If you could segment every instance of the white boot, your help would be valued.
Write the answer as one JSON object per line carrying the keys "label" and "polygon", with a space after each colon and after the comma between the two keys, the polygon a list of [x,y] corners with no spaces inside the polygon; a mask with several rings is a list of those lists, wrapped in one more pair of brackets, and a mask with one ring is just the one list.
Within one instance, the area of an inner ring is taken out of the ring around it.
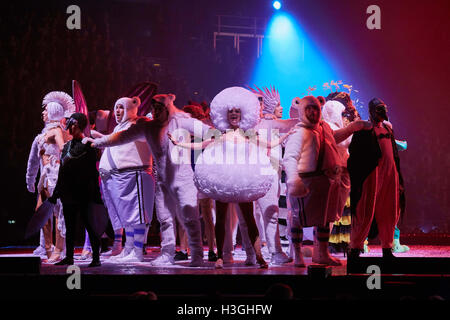
{"label": "white boot", "polygon": [[169,255],[168,253],[163,253],[161,254],[151,262],[150,263],[151,266],[164,266],[171,265],[175,264],[173,255]]}
{"label": "white boot", "polygon": [[125,263],[142,262],[144,261],[143,256],[142,248],[136,247],[134,247],[129,254],[122,258],[116,260],[118,264],[119,263]]}
{"label": "white boot", "polygon": [[122,249],[122,250],[118,255],[112,256],[106,261],[110,262],[114,262],[113,263],[117,262],[130,254],[133,249],[134,248],[126,247]]}

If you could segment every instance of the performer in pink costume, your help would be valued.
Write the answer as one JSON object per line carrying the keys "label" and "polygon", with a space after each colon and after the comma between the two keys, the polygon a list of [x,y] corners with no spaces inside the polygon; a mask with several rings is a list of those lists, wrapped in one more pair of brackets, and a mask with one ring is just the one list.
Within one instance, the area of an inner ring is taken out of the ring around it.
{"label": "performer in pink costume", "polygon": [[[42,114],[45,126],[41,133],[34,139],[28,161],[26,178],[27,188],[29,192],[35,192],[35,184],[38,171],[40,171],[40,179],[37,186],[38,192],[38,200],[36,208],[40,206],[44,200],[52,196],[57,181],[60,162],[61,151],[68,137],[63,128],[62,121],[65,117],[69,117],[75,110],[75,106],[72,98],[64,92],[58,91],[54,91],[47,94],[43,100],[43,106],[44,110]],[[56,247],[53,248],[52,239],[53,228],[52,219],[45,225],[40,234],[40,246],[33,252],[37,255],[42,255],[46,254],[49,259],[48,262],[52,263],[62,259],[63,252],[65,248],[65,229],[64,218],[62,212],[62,205],[59,200],[55,208],[54,215],[56,218]]]}
{"label": "performer in pink costume", "polygon": [[[150,146],[157,172],[155,201],[157,216],[161,226],[162,249],[160,255],[153,261],[151,265],[165,265],[174,263],[175,245],[175,237],[173,219],[176,214],[188,233],[189,245],[191,252],[191,261],[190,266],[196,267],[203,266],[203,250],[201,236],[201,228],[197,203],[197,192],[193,180],[193,173],[190,162],[190,153],[186,162],[182,158],[178,158],[177,150],[173,151],[174,147],[168,140],[167,132],[173,132],[178,129],[184,129],[188,132],[200,137],[211,127],[205,126],[202,122],[192,118],[186,113],[176,108],[174,104],[175,94],[158,94],[153,97],[151,110],[154,120],[150,121],[140,121],[126,130],[96,139],[88,139],[84,141],[92,141],[94,147],[111,147],[131,142],[144,137]],[[194,131],[194,126],[199,129]]]}

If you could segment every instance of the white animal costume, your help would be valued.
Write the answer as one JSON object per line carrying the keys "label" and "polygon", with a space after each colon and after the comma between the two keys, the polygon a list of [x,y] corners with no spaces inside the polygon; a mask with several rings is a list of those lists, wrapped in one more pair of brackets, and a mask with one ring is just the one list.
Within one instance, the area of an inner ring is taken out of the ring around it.
{"label": "white animal costume", "polygon": [[[60,163],[61,150],[57,143],[54,136],[48,136],[49,132],[54,129],[59,128],[64,131],[61,120],[75,112],[75,106],[73,100],[68,94],[58,91],[54,91],[47,94],[43,100],[43,106],[46,110],[48,119],[42,132],[34,139],[28,160],[26,178],[27,188],[29,192],[35,192],[35,184],[38,171],[40,171],[40,179],[37,186],[38,196],[38,206],[46,198],[51,196],[56,185]],[[54,210],[54,214],[57,223],[55,255],[60,255],[64,248],[65,226],[61,202],[58,200]],[[33,252],[37,255],[44,255],[46,252],[49,257],[52,250],[52,219],[40,232],[40,246]],[[54,262],[58,259],[54,256],[49,262]]]}
{"label": "white animal costume", "polygon": [[131,142],[142,138],[146,139],[150,147],[157,170],[156,187],[156,210],[161,229],[162,249],[161,255],[152,262],[154,265],[174,263],[175,243],[175,237],[173,220],[176,215],[183,224],[187,232],[191,251],[191,266],[203,266],[203,251],[201,235],[201,228],[197,203],[197,190],[193,181],[193,173],[190,161],[190,153],[186,152],[187,161],[178,161],[176,149],[173,153],[174,146],[168,139],[167,132],[173,132],[179,129],[184,129],[196,136],[200,136],[210,128],[199,121],[192,118],[186,113],[181,111],[174,106],[175,94],[160,94],[153,97],[155,105],[158,104],[164,108],[164,112],[169,112],[167,121],[160,122],[153,111],[154,121],[140,121],[126,130],[114,133],[95,140],[94,145],[98,147],[111,147]]}
{"label": "white animal costume", "polygon": [[302,238],[302,226],[318,226],[318,231],[319,255],[317,255],[317,262],[332,265],[340,265],[339,261],[329,255],[328,248],[329,228],[328,224],[339,218],[337,211],[340,177],[342,169],[342,163],[336,147],[336,141],[340,142],[351,134],[355,128],[354,124],[350,125],[343,129],[334,131],[324,122],[311,123],[306,116],[306,107],[313,106],[320,112],[320,103],[316,98],[309,96],[302,99],[294,98],[292,105],[297,108],[299,120],[298,129],[287,141],[283,163],[287,177],[287,185],[289,194],[296,197],[291,204],[294,212],[291,233],[295,256],[295,266],[304,266],[303,258],[300,250]]}
{"label": "white animal costume", "polygon": [[[151,221],[153,210],[155,191],[155,183],[152,174],[151,151],[145,137],[137,140],[117,146],[105,148],[100,161],[99,170],[102,181],[103,196],[115,234],[121,235],[121,230],[125,227],[126,237],[126,246],[116,258],[123,262],[143,261],[143,248],[146,225]],[[123,108],[124,112],[121,119],[116,118],[117,124],[113,132],[117,132],[128,129],[132,125],[140,121],[137,112],[140,102],[138,97],[130,98],[124,97],[117,100],[114,109],[115,115],[117,108]]]}

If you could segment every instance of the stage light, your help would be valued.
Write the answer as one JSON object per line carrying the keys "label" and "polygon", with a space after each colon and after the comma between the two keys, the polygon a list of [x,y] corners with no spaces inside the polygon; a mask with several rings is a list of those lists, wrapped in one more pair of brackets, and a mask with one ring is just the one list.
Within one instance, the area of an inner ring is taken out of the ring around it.
{"label": "stage light", "polygon": [[281,3],[278,1],[274,1],[273,3],[273,7],[277,10],[279,10],[281,7]]}
{"label": "stage light", "polygon": [[340,72],[335,69],[334,61],[324,56],[324,53],[319,50],[310,35],[306,33],[296,19],[291,15],[285,12],[277,11],[268,24],[265,34],[262,50],[262,55],[257,61],[250,79],[249,84],[260,87],[273,85],[279,90],[281,97],[281,104],[283,107],[283,118],[287,118],[292,99],[296,97],[301,97],[308,95],[307,88],[317,86],[317,90],[311,94],[315,96],[319,95],[326,96],[330,93],[322,89],[322,85],[332,79],[338,79]]}

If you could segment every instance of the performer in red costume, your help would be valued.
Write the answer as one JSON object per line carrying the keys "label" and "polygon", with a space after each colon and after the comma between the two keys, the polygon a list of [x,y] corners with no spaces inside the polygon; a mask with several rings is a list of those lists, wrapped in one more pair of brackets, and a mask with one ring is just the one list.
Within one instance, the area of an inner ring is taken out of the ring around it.
{"label": "performer in red costume", "polygon": [[383,250],[383,258],[390,259],[394,258],[392,251],[392,245],[395,227],[401,212],[404,208],[403,181],[400,171],[400,163],[392,127],[388,121],[386,104],[378,98],[374,98],[369,103],[370,120],[373,125],[372,130],[355,132],[349,148],[348,168],[351,180],[351,193],[352,227],[349,259],[357,259],[363,248],[364,241],[368,235],[372,221],[375,217],[378,226],[379,236]]}

